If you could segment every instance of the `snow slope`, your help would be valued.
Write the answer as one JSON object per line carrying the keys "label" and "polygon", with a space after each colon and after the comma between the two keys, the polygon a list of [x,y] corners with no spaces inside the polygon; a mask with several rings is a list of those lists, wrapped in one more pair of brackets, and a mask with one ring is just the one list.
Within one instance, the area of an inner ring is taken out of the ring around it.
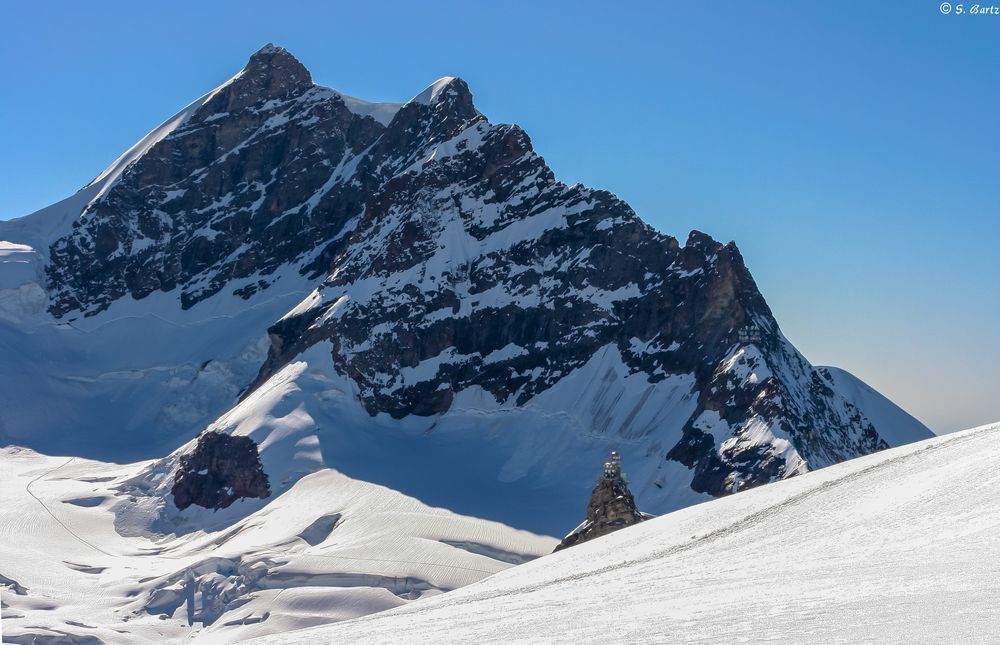
{"label": "snow slope", "polygon": [[198,310],[181,311],[167,294],[157,294],[140,302],[126,297],[100,316],[65,324],[52,319],[44,310],[46,296],[37,283],[25,283],[15,289],[0,289],[0,384],[0,443],[31,446],[48,454],[63,454],[123,462],[162,456],[198,432],[230,406],[257,371],[266,353],[266,328],[308,292],[303,278],[290,270],[277,281],[281,287],[256,296],[248,302],[225,296],[217,297]]}
{"label": "snow slope", "polygon": [[31,246],[0,241],[0,318],[15,322],[39,315],[48,303],[48,298],[42,286],[42,259]]}
{"label": "snow slope", "polygon": [[466,585],[515,564],[552,551],[555,540],[431,507],[389,489],[351,479],[329,468],[305,477],[265,506],[243,501],[221,513],[189,513],[157,532],[148,525],[149,506],[117,491],[123,482],[131,481],[146,464],[118,465],[75,458],[46,457],[25,449],[7,448],[0,451],[0,589],[3,601],[3,643],[144,643],[154,641],[224,642],[355,617]]}
{"label": "snow slope", "polygon": [[267,643],[363,642],[730,643],[754,642],[879,643],[996,643],[1000,585],[1000,498],[995,494],[1000,484],[1000,423],[878,453],[673,513],[507,571],[453,593],[366,618],[268,639]]}
{"label": "snow slope", "polygon": [[[628,440],[627,432],[651,425],[672,428],[679,439],[678,417],[686,416],[693,404],[689,381],[681,378],[660,380],[652,398],[645,387],[632,387],[632,380],[643,380],[641,374],[630,377],[613,347],[525,406],[500,405],[485,392],[464,391],[448,412],[440,416],[393,419],[384,413],[371,418],[357,399],[357,384],[339,374],[329,361],[329,343],[315,345],[208,427],[212,430],[250,437],[258,444],[264,469],[271,479],[273,490],[281,490],[307,474],[329,467],[356,479],[377,483],[435,506],[547,535],[562,535],[578,524],[599,467],[613,448],[622,452],[627,473],[634,481],[657,481],[634,489],[648,512],[661,513],[709,499],[687,487],[688,470],[677,463],[643,458],[646,448],[642,442]],[[194,449],[194,440],[145,470],[134,494],[153,500],[168,499],[179,455]],[[171,518],[176,512],[170,504],[154,515]],[[656,405],[641,405],[648,397],[657,401]],[[663,497],[661,488],[672,493]]]}

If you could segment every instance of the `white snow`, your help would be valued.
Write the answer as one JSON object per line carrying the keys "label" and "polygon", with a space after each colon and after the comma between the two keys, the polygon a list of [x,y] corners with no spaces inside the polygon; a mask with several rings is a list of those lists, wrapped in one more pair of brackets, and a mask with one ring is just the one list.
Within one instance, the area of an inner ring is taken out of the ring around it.
{"label": "white snow", "polygon": [[[230,293],[242,284],[238,283],[186,311],[179,308],[176,293],[157,292],[140,301],[125,296],[99,315],[67,322],[55,320],[44,310],[48,299],[36,282],[12,290],[0,287],[0,323],[7,319],[19,324],[0,324],[0,384],[0,441],[20,445],[27,443],[40,450],[127,461],[165,454],[201,429],[233,405],[241,389],[251,382],[267,354],[266,329],[310,292],[313,286],[290,265],[269,277],[276,284],[246,301]],[[0,276],[6,276],[7,265],[0,264]],[[74,425],[73,433],[64,428],[70,419]],[[125,405],[123,401],[142,401],[143,405]],[[10,278],[0,277],[0,285],[6,285]]]}
{"label": "white snow", "polygon": [[1000,575],[1000,504],[1000,424],[996,424],[904,446],[670,514],[501,573],[452,593],[341,624],[274,636],[266,642],[292,644],[321,642],[552,643],[619,642],[626,643],[986,643],[995,637]]}
{"label": "white snow", "polygon": [[694,428],[713,436],[717,446],[721,446],[723,442],[730,438],[732,433],[732,429],[726,421],[722,420],[718,411],[712,410],[705,410],[691,423]]}
{"label": "white snow", "polygon": [[[25,218],[1,224],[0,262],[0,442],[103,460],[59,459],[10,448],[0,454],[0,573],[27,587],[27,596],[4,594],[4,634],[93,635],[107,642],[183,638],[195,626],[203,639],[231,640],[355,617],[468,583],[551,548],[553,542],[509,527],[559,536],[579,521],[596,469],[611,448],[622,453],[640,507],[659,514],[707,500],[690,488],[691,471],[662,458],[698,405],[692,374],[673,374],[653,384],[643,372],[632,373],[614,344],[602,348],[573,371],[539,366],[528,373],[556,384],[518,407],[518,391],[501,401],[476,386],[457,393],[448,412],[432,417],[371,416],[360,404],[357,384],[335,370],[328,342],[313,346],[240,402],[241,388],[253,381],[267,353],[266,329],[275,321],[328,305],[317,326],[378,297],[399,298],[410,284],[424,291],[451,281],[462,304],[424,316],[468,316],[474,308],[550,306],[561,261],[552,255],[531,266],[510,266],[511,275],[532,269],[547,274],[540,283],[518,290],[500,286],[475,294],[464,279],[475,262],[491,263],[515,245],[570,225],[567,216],[591,208],[588,194],[552,200],[516,219],[486,196],[456,195],[451,187],[428,195],[418,214],[391,209],[368,230],[356,232],[357,217],[343,229],[364,239],[345,261],[373,264],[406,220],[419,215],[436,233],[440,248],[423,264],[398,273],[367,274],[343,288],[319,288],[289,264],[266,277],[271,286],[244,301],[231,293],[263,277],[249,275],[186,311],[179,308],[178,292],[121,298],[97,316],[55,320],[45,312],[44,265],[49,247],[93,201],[105,194],[134,160],[184,122],[213,92],[193,103],[141,140],[78,194]],[[179,451],[159,461],[113,465],[168,453],[206,427],[254,438],[276,497],[269,501],[243,501],[219,513],[166,506]],[[915,421],[848,375],[828,369],[825,379],[871,418],[892,444],[912,438]],[[788,345],[786,360],[771,368],[754,345],[735,349],[722,369],[739,380],[759,382],[781,368],[780,379],[806,388],[812,367]],[[754,418],[735,439],[725,421],[706,412],[696,425],[715,436],[717,449],[733,441],[772,447],[784,455],[789,473],[805,470],[787,435]],[[428,163],[460,163],[455,157],[488,134],[478,125],[420,151],[400,165],[419,172]],[[476,357],[449,350],[383,379],[411,384],[433,377],[444,364]],[[321,188],[292,209],[313,209],[336,183],[349,180],[367,151],[348,151]],[[640,294],[637,284],[610,291],[587,285],[576,294],[603,308]],[[400,104],[372,104],[339,94],[349,109],[387,124]],[[485,365],[515,359],[528,349],[510,343],[480,358]],[[446,76],[412,100],[433,105],[454,79]],[[286,118],[282,112],[251,136],[265,136]],[[632,352],[649,351],[655,343],[631,339]],[[138,237],[122,255],[154,243]],[[334,90],[315,88],[305,100],[318,100]],[[235,196],[221,195],[212,208],[224,208]],[[535,199],[538,189],[526,188],[517,199]],[[470,233],[471,225],[493,231],[482,238]],[[262,195],[267,184],[259,181],[245,187]],[[586,262],[585,252],[567,262]]]}
{"label": "white snow", "polygon": [[402,106],[400,103],[384,102],[370,102],[337,92],[337,93],[351,112],[360,116],[367,116],[372,118],[384,126],[388,125]]}
{"label": "white snow", "polygon": [[528,354],[528,350],[516,344],[510,343],[509,344],[486,355],[482,360],[483,364],[486,365],[505,361]]}
{"label": "white snow", "polygon": [[7,289],[16,287],[27,282],[37,282],[39,278],[39,259],[33,248],[27,245],[12,243],[0,240],[0,289]]}
{"label": "white snow", "polygon": [[44,290],[44,273],[42,257],[31,246],[13,243],[0,240],[0,320],[19,322],[36,318],[41,315],[48,303],[48,297]]}
{"label": "white snow", "polygon": [[[432,505],[543,534],[560,535],[579,522],[583,504],[593,484],[594,469],[613,448],[622,452],[636,493],[644,510],[660,513],[708,499],[689,488],[690,471],[677,463],[643,458],[655,442],[677,443],[683,423],[696,406],[692,377],[671,377],[651,385],[642,374],[630,374],[614,346],[599,351],[589,363],[566,376],[555,386],[521,406],[499,400],[477,387],[458,392],[448,413],[436,416],[394,419],[383,413],[372,418],[357,399],[358,386],[333,369],[330,343],[321,343],[308,350],[214,422],[209,428],[250,437],[260,446],[262,463],[280,492],[308,474],[332,468],[350,477],[383,485]],[[153,465],[146,476],[152,498],[169,494],[169,479],[178,459],[176,454]],[[419,370],[437,370],[437,361],[421,363]],[[403,378],[417,378],[407,371]]]}
{"label": "white snow", "polygon": [[49,248],[52,243],[69,232],[73,222],[78,218],[89,203],[93,201],[101,188],[100,184],[92,183],[69,197],[26,216],[0,222],[0,239],[32,247],[42,257],[47,259]]}
{"label": "white snow", "polygon": [[323,303],[323,297],[319,288],[315,288],[303,300],[280,318],[279,322],[302,314],[313,309]]}
{"label": "white snow", "polygon": [[437,80],[420,93],[408,101],[412,103],[417,103],[425,105],[433,105],[441,94],[457,77],[450,76],[446,76]]}
{"label": "white snow", "polygon": [[157,524],[149,521],[161,511],[152,499],[119,494],[114,489],[135,476],[146,464],[119,465],[64,457],[47,457],[25,449],[3,448],[0,457],[0,574],[27,590],[22,596],[3,586],[3,642],[43,642],[44,637],[93,637],[111,643],[183,642],[196,635],[196,642],[226,642],[361,616],[459,587],[553,550],[555,540],[435,508],[383,487],[351,479],[329,468],[303,478],[265,506],[246,501],[234,512],[171,513]]}
{"label": "white snow", "polygon": [[738,382],[755,384],[764,381],[773,376],[761,351],[757,346],[751,345],[740,346],[733,350],[727,358],[723,360],[722,371],[730,373]]}

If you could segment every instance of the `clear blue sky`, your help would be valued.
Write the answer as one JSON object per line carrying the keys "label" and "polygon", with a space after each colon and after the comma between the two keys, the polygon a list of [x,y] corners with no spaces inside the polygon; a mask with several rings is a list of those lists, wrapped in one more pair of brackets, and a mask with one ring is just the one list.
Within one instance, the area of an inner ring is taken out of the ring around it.
{"label": "clear blue sky", "polygon": [[175,2],[7,2],[0,7],[0,52],[5,60],[0,103],[0,219],[23,215],[74,192],[160,121],[239,70],[251,52],[270,40],[289,49],[311,70],[317,82],[369,100],[405,100],[442,75],[460,75],[470,84],[480,110],[494,121],[521,124],[561,179],[614,191],[656,228],[683,239],[692,227],[738,243],[786,334],[813,362],[848,368],[940,432],[1000,419],[1000,16],[942,15],[937,1],[599,2]]}

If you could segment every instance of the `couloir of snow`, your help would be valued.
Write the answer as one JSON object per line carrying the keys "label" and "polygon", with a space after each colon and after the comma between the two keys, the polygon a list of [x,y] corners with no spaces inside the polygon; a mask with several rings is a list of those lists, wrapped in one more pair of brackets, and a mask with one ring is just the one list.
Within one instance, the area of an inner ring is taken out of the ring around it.
{"label": "couloir of snow", "polygon": [[508,567],[551,551],[556,540],[432,507],[390,489],[352,479],[330,468],[306,476],[264,505],[232,511],[189,513],[167,533],[153,533],[145,522],[146,507],[117,492],[122,483],[134,478],[146,464],[117,465],[78,458],[49,457],[21,448],[5,448],[0,451],[0,588],[3,601],[3,643],[139,643],[188,640],[194,634],[197,642],[224,642],[356,617],[466,585]]}
{"label": "couloir of snow", "polygon": [[1000,600],[1000,497],[1000,423],[892,449],[672,513],[506,571],[447,595],[348,622],[267,638],[267,643],[365,642],[644,643],[803,643],[983,643],[995,641]]}

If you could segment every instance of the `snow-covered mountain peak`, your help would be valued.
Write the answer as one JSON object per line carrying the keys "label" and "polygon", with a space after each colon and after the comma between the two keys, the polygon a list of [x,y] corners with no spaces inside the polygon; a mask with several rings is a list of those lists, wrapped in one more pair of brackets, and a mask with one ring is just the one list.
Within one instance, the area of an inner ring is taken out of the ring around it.
{"label": "snow-covered mountain peak", "polygon": [[435,103],[443,92],[451,85],[456,82],[465,85],[465,91],[468,91],[468,87],[462,79],[452,76],[446,76],[437,80],[420,93],[410,100],[411,103],[417,103],[425,105],[431,105]]}
{"label": "snow-covered mountain peak", "polygon": [[437,80],[403,106],[400,111],[400,121],[428,132],[428,125],[439,135],[452,137],[476,120],[485,118],[475,107],[472,94],[467,83],[462,78],[449,76]]}
{"label": "snow-covered mountain peak", "polygon": [[[170,120],[128,152],[98,184],[44,214],[0,225],[0,238],[46,250],[30,257],[44,273],[47,298],[10,292],[11,311],[32,313],[42,302],[57,321],[89,332],[140,319],[128,337],[172,339],[162,352],[110,361],[107,373],[140,372],[153,391],[138,399],[184,401],[189,381],[171,379],[168,393],[151,370],[174,357],[186,324],[201,328],[183,349],[195,375],[220,358],[226,399],[212,399],[195,413],[171,412],[187,439],[223,414],[242,391],[241,410],[252,412],[247,432],[261,438],[265,467],[280,441],[255,420],[279,417],[260,396],[309,356],[310,369],[344,380],[357,424],[421,424],[472,408],[500,429],[511,418],[552,438],[551,459],[568,444],[602,453],[616,448],[637,468],[632,480],[637,499],[653,512],[690,502],[692,496],[721,495],[929,435],[917,421],[885,413],[905,428],[883,435],[866,409],[882,402],[826,372],[816,371],[784,337],[737,248],[694,230],[685,245],[645,224],[629,206],[609,192],[560,183],[519,126],[493,123],[475,109],[467,83],[456,77],[442,78],[407,104],[372,104],[314,85],[302,64],[280,47],[255,52],[246,68]],[[517,456],[525,448],[508,446],[493,466],[506,482],[528,476],[536,462]],[[15,423],[7,431],[18,437],[42,436]],[[203,331],[232,328],[215,342]],[[274,476],[295,481],[297,470]]]}

